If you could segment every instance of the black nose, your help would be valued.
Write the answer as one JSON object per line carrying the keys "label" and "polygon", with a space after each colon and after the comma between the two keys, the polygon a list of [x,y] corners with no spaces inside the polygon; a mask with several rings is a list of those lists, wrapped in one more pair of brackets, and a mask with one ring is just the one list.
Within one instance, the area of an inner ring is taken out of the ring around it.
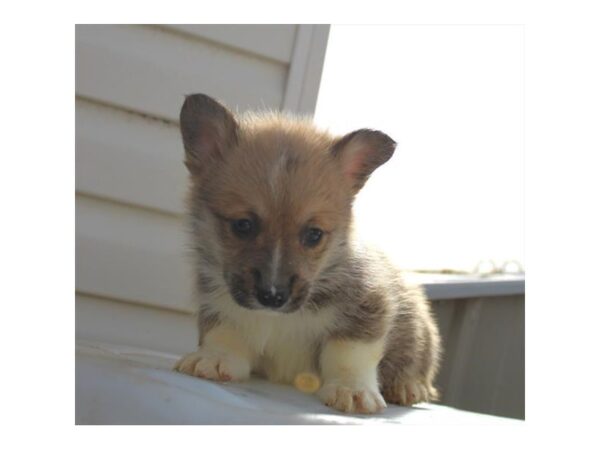
{"label": "black nose", "polygon": [[287,302],[288,298],[288,293],[283,291],[273,291],[257,289],[257,298],[260,304],[267,307],[272,308],[279,308]]}

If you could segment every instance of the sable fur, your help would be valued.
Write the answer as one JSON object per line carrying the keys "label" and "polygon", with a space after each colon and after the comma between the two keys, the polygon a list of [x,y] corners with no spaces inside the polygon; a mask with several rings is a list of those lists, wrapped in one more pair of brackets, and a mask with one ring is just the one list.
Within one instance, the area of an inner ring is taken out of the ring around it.
{"label": "sable fur", "polygon": [[[204,339],[211,330],[222,335],[219,342],[235,341],[237,362],[228,364],[262,374],[275,381],[291,382],[298,372],[323,371],[323,348],[348,343],[381,343],[383,350],[377,361],[377,384],[386,401],[406,405],[435,399],[437,395],[433,382],[439,365],[440,341],[438,331],[422,289],[408,286],[382,253],[363,246],[354,235],[352,223],[352,205],[355,196],[374,170],[392,156],[396,143],[385,134],[374,130],[359,130],[340,138],[316,129],[309,120],[273,113],[247,114],[237,118],[220,104],[207,96],[197,94],[187,97],[182,108],[180,123],[190,177],[190,186],[187,204],[191,238],[195,252],[199,309],[200,350],[180,361],[177,367],[182,372],[219,380],[236,379],[224,369],[227,365],[223,346],[217,346],[221,356],[207,356]],[[285,289],[289,294],[289,301],[276,312],[265,310],[256,300],[256,287],[268,277],[272,289]],[[351,412],[373,412],[381,408],[380,404],[355,387],[349,400],[324,400],[336,408]],[[256,224],[256,234],[242,240],[231,231],[232,221],[249,216]],[[314,225],[325,232],[318,246],[308,249],[302,245],[302,233]],[[207,363],[212,358],[217,358],[210,368]]]}

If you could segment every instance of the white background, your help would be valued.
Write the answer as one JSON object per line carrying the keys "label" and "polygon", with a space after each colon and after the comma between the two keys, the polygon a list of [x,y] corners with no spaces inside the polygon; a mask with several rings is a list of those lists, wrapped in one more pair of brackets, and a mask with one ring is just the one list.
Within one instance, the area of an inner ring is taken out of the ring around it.
{"label": "white background", "polygon": [[407,25],[377,25],[373,26],[339,25],[331,28],[315,118],[317,124],[337,134],[343,134],[364,127],[382,130],[398,142],[396,153],[390,161],[376,171],[359,196],[356,206],[356,217],[365,237],[385,248],[402,267],[416,269],[448,269],[471,271],[482,261],[488,271],[494,263],[499,269],[505,262],[516,261],[523,267],[524,230],[523,67],[523,25]]}

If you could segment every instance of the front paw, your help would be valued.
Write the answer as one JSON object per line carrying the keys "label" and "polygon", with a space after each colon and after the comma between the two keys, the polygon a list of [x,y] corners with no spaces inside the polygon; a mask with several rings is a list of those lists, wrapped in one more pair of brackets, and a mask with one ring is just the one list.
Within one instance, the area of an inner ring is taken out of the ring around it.
{"label": "front paw", "polygon": [[343,412],[350,413],[369,414],[379,412],[385,408],[386,404],[377,387],[361,386],[354,386],[335,383],[326,383],[318,393],[319,398],[327,405]]}
{"label": "front paw", "polygon": [[198,351],[185,355],[175,366],[175,370],[190,375],[198,377],[222,382],[231,381],[241,381],[249,378],[250,374],[250,365],[248,361],[241,357],[224,353],[226,352],[204,349],[199,349]]}
{"label": "front paw", "polygon": [[386,386],[383,393],[385,398],[388,402],[404,406],[410,406],[419,403],[437,399],[437,391],[431,385],[419,380],[402,380],[398,379],[390,386]]}

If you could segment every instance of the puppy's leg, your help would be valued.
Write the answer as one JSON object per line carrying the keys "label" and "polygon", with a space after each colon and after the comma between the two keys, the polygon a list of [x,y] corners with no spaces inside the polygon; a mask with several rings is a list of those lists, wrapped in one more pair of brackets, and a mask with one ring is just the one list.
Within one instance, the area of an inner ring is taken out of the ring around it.
{"label": "puppy's leg", "polygon": [[226,323],[219,323],[206,333],[201,346],[197,351],[184,356],[175,366],[175,370],[190,375],[218,381],[239,381],[249,378],[251,370],[252,353],[242,337],[232,326]]}
{"label": "puppy's leg", "polygon": [[323,386],[318,393],[323,402],[327,405],[344,412],[355,413],[374,413],[385,408],[386,404],[379,391],[377,367],[383,355],[384,349],[384,339],[371,342],[366,342],[346,340],[330,340],[324,346],[320,356],[321,373],[323,380]]}
{"label": "puppy's leg", "polygon": [[437,391],[433,385],[433,380],[438,370],[440,354],[440,340],[437,328],[432,320],[428,320],[424,325],[415,329],[413,333],[407,333],[412,327],[407,324],[403,326],[398,326],[390,333],[389,346],[379,368],[379,378],[383,394],[387,402],[406,406],[410,406],[416,403],[435,400],[439,397]]}

